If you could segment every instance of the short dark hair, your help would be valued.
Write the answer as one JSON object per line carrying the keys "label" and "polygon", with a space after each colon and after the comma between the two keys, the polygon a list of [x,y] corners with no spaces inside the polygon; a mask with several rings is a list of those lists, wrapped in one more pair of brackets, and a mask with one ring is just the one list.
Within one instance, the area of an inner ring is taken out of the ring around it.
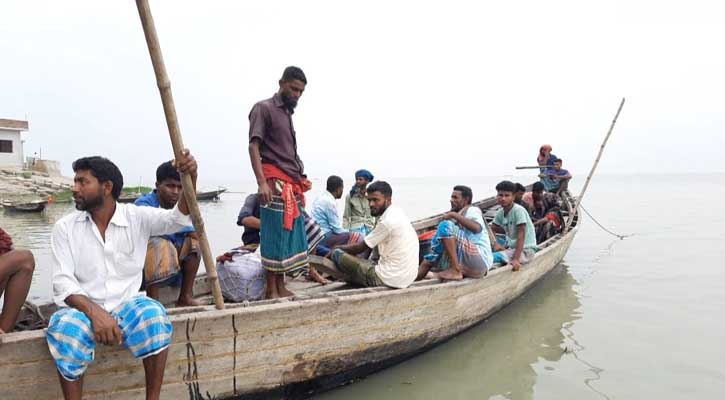
{"label": "short dark hair", "polygon": [[160,183],[167,179],[177,180],[180,181],[181,179],[177,169],[173,166],[171,161],[167,161],[159,165],[156,171],[156,182]]}
{"label": "short dark hair", "polygon": [[375,181],[367,187],[367,193],[370,194],[374,192],[380,192],[383,196],[388,197],[392,197],[392,188],[387,182],[383,181]]}
{"label": "short dark hair", "polygon": [[564,161],[560,158],[556,158],[558,159],[554,159],[553,162],[554,163],[558,163],[556,162],[563,163],[562,161]]}
{"label": "short dark hair", "polygon": [[516,184],[515,182],[516,192],[526,192],[526,190],[525,186],[520,183],[517,182]]}
{"label": "short dark hair", "polygon": [[281,81],[286,81],[297,80],[301,81],[307,85],[307,80],[305,75],[303,71],[299,67],[293,66],[288,66],[284,71],[282,76]]}
{"label": "short dark hair", "polygon": [[461,185],[456,185],[458,186],[454,186],[453,190],[461,192],[462,197],[469,200],[467,201],[472,204],[473,193],[471,188],[467,186]]}
{"label": "short dark hair", "polygon": [[516,191],[516,186],[513,182],[506,180],[502,181],[496,185],[495,189],[498,191],[501,191],[515,193]]}
{"label": "short dark hair", "polygon": [[543,192],[545,189],[545,187],[543,183],[539,181],[538,181],[534,183],[532,187],[532,192]]}
{"label": "short dark hair", "polygon": [[90,171],[93,176],[97,178],[100,183],[107,181],[112,182],[112,197],[117,200],[120,196],[123,186],[123,178],[121,172],[115,164],[107,158],[98,156],[92,156],[80,158],[73,162],[72,167],[73,171],[86,170]]}
{"label": "short dark hair", "polygon": [[327,191],[332,192],[336,191],[338,188],[342,188],[343,186],[343,181],[341,177],[334,175],[328,177],[327,182]]}

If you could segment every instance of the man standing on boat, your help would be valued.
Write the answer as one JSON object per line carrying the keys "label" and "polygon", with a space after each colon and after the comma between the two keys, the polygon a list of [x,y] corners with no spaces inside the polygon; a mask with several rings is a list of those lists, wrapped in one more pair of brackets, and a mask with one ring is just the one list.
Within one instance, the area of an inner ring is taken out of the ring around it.
{"label": "man standing on boat", "polygon": [[[182,192],[177,205],[170,210],[117,203],[123,184],[123,178],[118,168],[108,159],[96,156],[78,159],[73,163],[74,177],[73,195],[77,211],[70,213],[56,222],[51,235],[52,265],[52,281],[55,301],[61,308],[51,317],[46,334],[50,352],[55,360],[64,399],[82,399],[83,374],[94,357],[96,344],[115,345],[123,344],[137,358],[142,359],[146,377],[146,399],[159,399],[172,331],[172,327],[163,305],[139,292],[149,237],[175,233],[191,224],[187,202]],[[185,149],[182,157],[175,162],[180,173],[189,173],[196,187],[197,169],[196,161]]]}
{"label": "man standing on boat", "polygon": [[249,114],[249,151],[251,164],[258,184],[258,191],[260,203],[260,240],[262,263],[267,272],[267,298],[287,297],[294,294],[285,288],[284,273],[308,266],[307,243],[303,211],[305,204],[304,193],[312,187],[304,172],[304,166],[297,152],[297,141],[292,119],[292,114],[307,84],[307,80],[302,70],[294,65],[285,69],[279,83],[279,91],[270,98],[256,103]]}
{"label": "man standing on boat", "polygon": [[[147,295],[155,300],[159,300],[159,289],[163,286],[181,281],[181,288],[175,305],[179,307],[200,305],[199,301],[193,299],[193,286],[200,263],[198,237],[192,225],[187,227],[171,235],[155,236],[150,239],[146,255],[146,259],[144,267],[144,282]],[[142,196],[135,201],[134,205],[168,209],[174,209],[182,192],[181,176],[170,160],[158,166],[156,173],[155,190]]]}

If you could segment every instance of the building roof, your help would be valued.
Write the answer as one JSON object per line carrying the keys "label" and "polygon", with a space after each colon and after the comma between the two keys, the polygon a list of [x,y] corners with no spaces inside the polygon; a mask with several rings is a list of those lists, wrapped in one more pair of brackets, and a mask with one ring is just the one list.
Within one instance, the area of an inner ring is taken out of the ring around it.
{"label": "building roof", "polygon": [[0,119],[0,129],[13,130],[22,131],[26,131],[29,129],[29,125],[28,121],[20,120],[4,119]]}

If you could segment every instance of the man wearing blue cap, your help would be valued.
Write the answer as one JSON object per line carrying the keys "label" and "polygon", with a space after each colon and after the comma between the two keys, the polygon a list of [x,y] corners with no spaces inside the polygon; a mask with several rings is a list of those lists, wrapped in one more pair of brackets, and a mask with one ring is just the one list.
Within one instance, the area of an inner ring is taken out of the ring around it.
{"label": "man wearing blue cap", "polygon": [[372,231],[375,224],[375,220],[371,213],[368,201],[366,195],[366,190],[367,186],[374,178],[371,172],[365,169],[360,169],[355,174],[356,181],[350,192],[346,197],[345,202],[345,208],[343,216],[343,227],[352,232],[358,232],[364,235]]}

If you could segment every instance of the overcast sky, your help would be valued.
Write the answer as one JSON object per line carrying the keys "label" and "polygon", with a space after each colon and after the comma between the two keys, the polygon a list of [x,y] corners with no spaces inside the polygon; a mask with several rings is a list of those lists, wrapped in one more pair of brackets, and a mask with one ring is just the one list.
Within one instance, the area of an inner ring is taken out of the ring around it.
{"label": "overcast sky", "polygon": [[[680,172],[725,172],[721,154],[725,141],[725,68],[723,3],[698,1],[468,1],[314,1],[150,1],[170,79],[185,143],[199,159],[201,182],[236,184],[253,179],[247,152],[248,112],[255,102],[273,95],[284,67],[295,64],[305,70],[309,83],[294,116],[300,154],[315,182],[337,173],[349,183],[356,168],[368,168],[379,178],[442,176],[486,176],[511,174],[515,165],[533,164],[540,144],[548,143],[574,174],[586,175],[622,96],[628,100],[600,165],[599,173]],[[0,4],[0,118],[30,119],[31,130],[26,136],[25,155],[41,150],[44,158],[59,160],[68,176],[72,159],[98,153],[117,162],[129,184],[153,182],[156,165],[172,156],[159,95],[135,4],[131,1],[57,1],[3,0]]]}

